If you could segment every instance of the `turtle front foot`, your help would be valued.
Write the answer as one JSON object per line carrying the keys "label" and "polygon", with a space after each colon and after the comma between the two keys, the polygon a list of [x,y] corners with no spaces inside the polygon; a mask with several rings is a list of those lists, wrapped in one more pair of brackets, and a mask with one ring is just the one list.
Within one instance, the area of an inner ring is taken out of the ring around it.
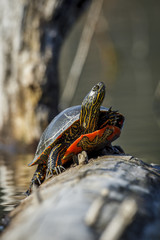
{"label": "turtle front foot", "polygon": [[45,164],[39,164],[32,178],[29,188],[25,193],[28,197],[30,194],[31,194],[33,186],[34,184],[37,188],[38,187],[44,182],[46,175],[46,168],[47,168]]}
{"label": "turtle front foot", "polygon": [[57,175],[61,173],[63,173],[61,172],[67,170],[61,165],[56,166],[58,167],[54,167],[54,171],[55,171]]}
{"label": "turtle front foot", "polygon": [[52,176],[56,173],[58,175],[64,171],[67,170],[61,165],[57,165],[59,166],[54,167],[52,171],[52,169],[48,169],[47,172],[47,178],[53,177]]}

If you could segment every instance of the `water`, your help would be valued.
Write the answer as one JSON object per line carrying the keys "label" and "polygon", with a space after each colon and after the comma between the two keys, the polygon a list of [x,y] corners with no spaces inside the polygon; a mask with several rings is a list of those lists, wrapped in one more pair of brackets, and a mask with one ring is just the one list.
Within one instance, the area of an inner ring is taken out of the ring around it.
{"label": "water", "polygon": [[33,159],[33,155],[29,154],[31,155],[14,155],[16,156],[8,155],[0,155],[0,220],[3,217],[12,210],[15,206],[19,204],[21,200],[25,198],[24,192],[26,191],[29,185],[30,180],[33,174],[35,167],[31,168],[27,167],[28,163]]}

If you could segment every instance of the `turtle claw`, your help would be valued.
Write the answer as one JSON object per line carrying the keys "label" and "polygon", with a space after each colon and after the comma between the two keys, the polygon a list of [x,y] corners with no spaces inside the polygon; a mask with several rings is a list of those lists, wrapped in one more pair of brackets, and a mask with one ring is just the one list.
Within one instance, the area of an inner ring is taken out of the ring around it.
{"label": "turtle claw", "polygon": [[67,170],[62,166],[61,165],[62,170],[66,171],[64,170]]}
{"label": "turtle claw", "polygon": [[61,173],[63,173],[61,172],[67,170],[61,165],[56,166],[58,167],[54,167],[54,171],[55,171],[57,175]]}
{"label": "turtle claw", "polygon": [[59,172],[60,173],[61,173],[61,169],[60,166],[57,166],[57,168]]}
{"label": "turtle claw", "polygon": [[47,170],[46,179],[48,179],[54,175],[53,172],[53,170],[48,170],[50,169]]}
{"label": "turtle claw", "polygon": [[30,188],[25,192],[24,193],[25,196],[29,196],[31,193],[31,189]]}
{"label": "turtle claw", "polygon": [[63,173],[61,172],[66,170],[62,165],[58,165],[58,166],[53,168],[53,171],[52,169],[48,169],[47,172],[47,179],[51,177],[56,173],[56,175],[60,175],[58,174]]}
{"label": "turtle claw", "polygon": [[42,184],[39,178],[37,176],[37,180],[40,186]]}
{"label": "turtle claw", "polygon": [[58,166],[54,168],[54,172],[55,171],[57,175],[59,174],[58,171]]}
{"label": "turtle claw", "polygon": [[24,194],[27,196],[29,196],[32,192],[33,187],[34,183],[33,181],[32,181],[28,189]]}

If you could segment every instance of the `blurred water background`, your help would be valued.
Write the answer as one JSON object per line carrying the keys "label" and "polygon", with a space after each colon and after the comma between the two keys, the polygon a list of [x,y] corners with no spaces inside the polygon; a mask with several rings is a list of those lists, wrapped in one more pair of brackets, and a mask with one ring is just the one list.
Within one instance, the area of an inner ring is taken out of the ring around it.
{"label": "blurred water background", "polygon": [[[122,0],[113,0],[111,1],[104,1],[104,5],[96,29],[85,65],[72,101],[71,105],[81,104],[83,98],[95,83],[102,81],[106,84],[106,96],[103,105],[118,110],[124,115],[126,119],[121,136],[115,143],[121,145],[126,153],[140,158],[147,162],[154,162],[160,164],[160,64],[160,33],[159,29],[160,13],[160,1],[134,0],[135,1]],[[6,213],[12,210],[15,205],[19,203],[20,199],[24,198],[23,192],[26,190],[35,168],[28,168],[27,165],[32,159],[34,155],[20,155],[12,154],[8,155],[0,154],[0,219]],[[86,16],[83,16],[74,27],[63,47],[60,60],[60,75],[61,95],[65,86],[66,78],[71,67],[83,28],[85,24]]]}

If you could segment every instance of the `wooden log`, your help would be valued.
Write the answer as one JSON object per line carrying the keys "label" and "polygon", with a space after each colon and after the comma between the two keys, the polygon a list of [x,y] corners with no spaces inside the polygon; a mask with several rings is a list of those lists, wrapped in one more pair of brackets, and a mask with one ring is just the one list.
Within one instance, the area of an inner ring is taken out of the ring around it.
{"label": "wooden log", "polygon": [[81,163],[79,166],[71,167],[61,174],[50,179],[43,184],[28,197],[10,214],[11,222],[2,235],[2,240],[6,240],[10,239],[15,240],[55,239],[62,240],[79,240],[83,239],[90,240],[103,239],[112,240],[121,239],[126,240],[139,239],[143,240],[160,239],[160,166],[152,164],[147,164],[140,160],[131,156],[117,156],[116,155],[99,157],[96,159],[90,159],[88,164]]}

